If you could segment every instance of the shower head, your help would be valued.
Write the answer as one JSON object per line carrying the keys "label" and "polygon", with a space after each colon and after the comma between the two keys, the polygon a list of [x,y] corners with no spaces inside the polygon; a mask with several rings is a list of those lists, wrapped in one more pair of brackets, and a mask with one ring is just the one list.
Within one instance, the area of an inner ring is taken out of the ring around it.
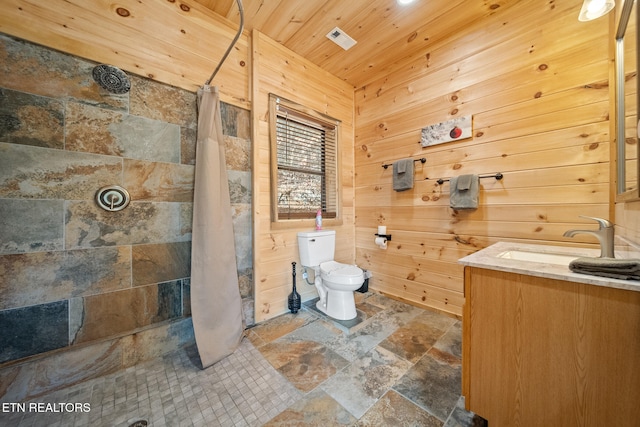
{"label": "shower head", "polygon": [[122,94],[126,93],[130,90],[131,86],[128,76],[123,71],[116,67],[108,65],[102,64],[93,68],[92,74],[94,79],[101,87],[110,92],[116,94]]}

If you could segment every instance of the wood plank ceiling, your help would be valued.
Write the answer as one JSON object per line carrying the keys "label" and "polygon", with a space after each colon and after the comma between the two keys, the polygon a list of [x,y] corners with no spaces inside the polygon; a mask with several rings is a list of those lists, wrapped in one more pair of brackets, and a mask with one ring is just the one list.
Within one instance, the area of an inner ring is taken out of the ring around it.
{"label": "wood plank ceiling", "polygon": [[[356,87],[361,87],[397,67],[420,52],[424,54],[429,45],[447,37],[474,21],[490,14],[514,0],[417,0],[412,4],[401,6],[394,0],[243,0],[245,15],[245,29],[249,31],[256,29],[295,52]],[[194,0],[236,24],[240,21],[235,0]],[[325,37],[336,26],[358,42],[355,46],[346,51]]]}

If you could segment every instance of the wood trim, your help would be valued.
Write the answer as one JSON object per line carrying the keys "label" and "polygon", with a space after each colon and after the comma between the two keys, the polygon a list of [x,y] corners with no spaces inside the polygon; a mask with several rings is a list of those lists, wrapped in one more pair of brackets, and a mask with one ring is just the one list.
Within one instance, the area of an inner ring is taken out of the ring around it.
{"label": "wood trim", "polygon": [[465,398],[465,409],[470,412],[470,386],[472,379],[471,374],[473,361],[471,357],[470,345],[471,341],[471,328],[465,324],[471,322],[471,305],[469,300],[471,281],[471,271],[470,267],[464,267],[464,294],[465,302],[463,306],[463,318],[462,341],[462,358],[463,362],[462,367],[462,394]]}

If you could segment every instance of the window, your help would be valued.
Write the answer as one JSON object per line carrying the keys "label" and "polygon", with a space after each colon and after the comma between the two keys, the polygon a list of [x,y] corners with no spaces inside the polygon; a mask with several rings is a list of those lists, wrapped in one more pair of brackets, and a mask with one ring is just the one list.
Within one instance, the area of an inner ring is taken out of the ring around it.
{"label": "window", "polygon": [[319,208],[324,218],[338,218],[338,167],[337,142],[340,122],[271,94],[270,99],[272,167],[272,212],[274,221],[314,218]]}

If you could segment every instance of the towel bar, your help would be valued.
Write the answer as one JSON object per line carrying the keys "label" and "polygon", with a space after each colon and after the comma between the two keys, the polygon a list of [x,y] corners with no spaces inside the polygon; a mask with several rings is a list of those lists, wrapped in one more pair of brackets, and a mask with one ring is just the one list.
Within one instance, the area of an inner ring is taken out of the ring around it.
{"label": "towel bar", "polygon": [[[426,163],[426,158],[421,158],[419,159],[414,159],[414,162],[420,161],[422,164]],[[381,166],[385,169],[389,168],[387,167],[394,165],[392,164],[384,164]]]}
{"label": "towel bar", "polygon": [[[500,180],[503,178],[503,174],[499,172],[498,173],[491,175],[479,176],[479,178],[495,178],[496,180]],[[442,184],[447,181],[451,181],[450,180],[448,177],[447,179],[439,178],[436,182],[441,185]],[[425,180],[429,180],[431,178],[425,178]]]}

